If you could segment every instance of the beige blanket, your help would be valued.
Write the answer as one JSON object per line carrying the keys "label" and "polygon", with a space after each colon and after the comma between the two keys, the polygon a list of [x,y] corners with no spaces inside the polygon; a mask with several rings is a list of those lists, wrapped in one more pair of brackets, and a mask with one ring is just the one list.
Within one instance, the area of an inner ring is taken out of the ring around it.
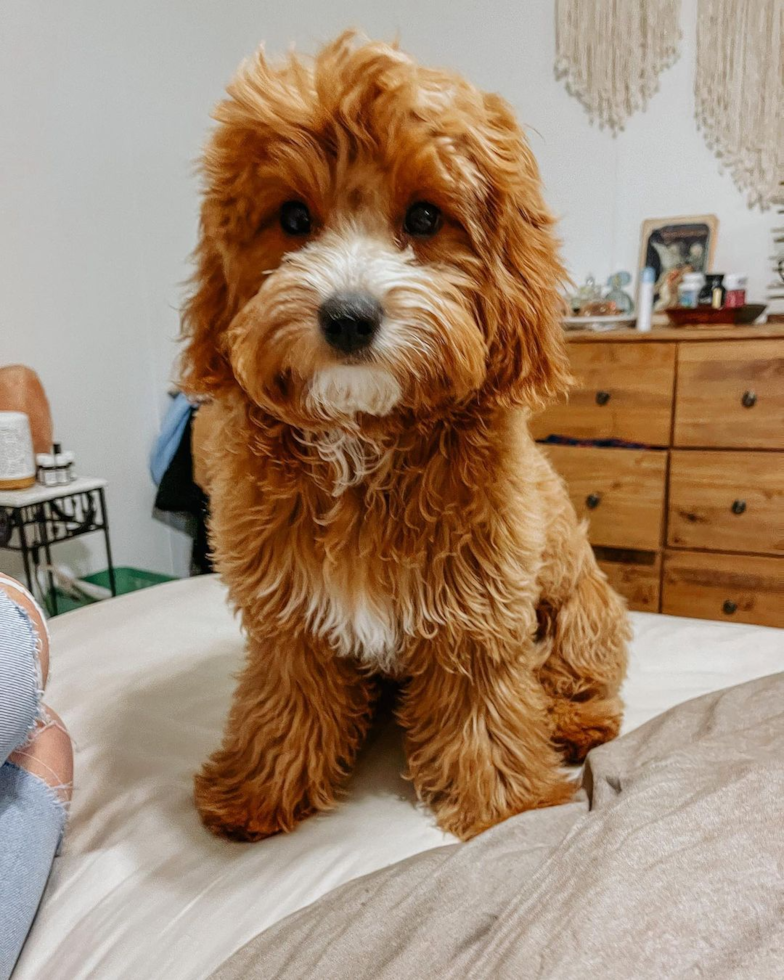
{"label": "beige blanket", "polygon": [[468,842],[431,851],[349,883],[257,936],[213,974],[212,980],[432,980],[436,978],[606,980],[672,980],[678,978],[781,980],[784,976],[784,673],[683,703],[626,736],[591,753],[585,772],[583,801],[521,815]]}

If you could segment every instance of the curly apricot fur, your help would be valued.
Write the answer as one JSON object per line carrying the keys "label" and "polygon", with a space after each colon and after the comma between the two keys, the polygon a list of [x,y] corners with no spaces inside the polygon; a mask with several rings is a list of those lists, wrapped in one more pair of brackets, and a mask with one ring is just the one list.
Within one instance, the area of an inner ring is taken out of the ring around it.
{"label": "curly apricot fur", "polygon": [[[216,112],[217,125],[204,154],[204,199],[193,292],[185,310],[183,377],[187,389],[213,398],[212,443],[208,463],[215,558],[248,635],[248,654],[221,746],[196,778],[196,802],[208,828],[231,838],[254,839],[292,829],[305,815],[333,807],[371,720],[375,672],[399,677],[410,777],[443,828],[465,839],[525,809],[564,802],[572,791],[560,765],[618,732],[628,630],[625,608],[600,571],[562,483],[528,433],[527,414],[567,387],[570,380],[560,325],[562,268],[535,161],[507,103],[448,73],[421,68],[395,48],[344,35],[307,64],[295,57],[274,65],[260,52],[243,65]],[[313,402],[313,379],[337,363],[318,331],[317,306],[341,261],[361,283],[366,261],[386,313],[379,338],[354,376],[387,386],[384,408],[352,411]],[[432,239],[409,241],[401,230],[405,208],[418,199],[434,202],[444,214],[443,228]],[[281,203],[293,199],[305,201],[313,216],[313,231],[302,241],[285,236],[275,218]]]}

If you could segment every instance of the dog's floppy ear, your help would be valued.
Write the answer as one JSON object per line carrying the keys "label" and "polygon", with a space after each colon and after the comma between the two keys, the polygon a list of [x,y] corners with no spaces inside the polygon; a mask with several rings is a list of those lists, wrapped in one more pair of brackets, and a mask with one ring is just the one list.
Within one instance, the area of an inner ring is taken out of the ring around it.
{"label": "dog's floppy ear", "polygon": [[480,299],[488,335],[489,351],[487,385],[500,401],[537,407],[569,388],[571,378],[561,325],[564,307],[560,286],[567,276],[558,255],[558,243],[553,232],[554,220],[543,199],[538,167],[509,106],[499,96],[487,95],[484,99],[486,114],[479,150],[481,168],[487,183],[487,264],[490,280]]}
{"label": "dog's floppy ear", "polygon": [[183,308],[181,338],[186,342],[181,359],[181,382],[187,393],[213,395],[233,382],[233,374],[224,345],[226,328],[234,314],[221,256],[209,229],[208,212],[211,202],[205,201],[201,217],[199,242],[193,254],[196,270],[191,281],[192,290]]}

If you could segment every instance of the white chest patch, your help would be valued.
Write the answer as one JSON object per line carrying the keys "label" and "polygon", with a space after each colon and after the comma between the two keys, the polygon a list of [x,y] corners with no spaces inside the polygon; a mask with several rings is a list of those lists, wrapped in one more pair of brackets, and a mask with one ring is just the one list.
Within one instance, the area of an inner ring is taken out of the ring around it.
{"label": "white chest patch", "polygon": [[324,586],[323,590],[313,595],[309,611],[309,625],[316,634],[325,637],[338,655],[357,658],[363,663],[387,674],[395,675],[398,635],[392,607],[388,605],[379,605],[378,600],[371,604],[363,594],[343,595]]}

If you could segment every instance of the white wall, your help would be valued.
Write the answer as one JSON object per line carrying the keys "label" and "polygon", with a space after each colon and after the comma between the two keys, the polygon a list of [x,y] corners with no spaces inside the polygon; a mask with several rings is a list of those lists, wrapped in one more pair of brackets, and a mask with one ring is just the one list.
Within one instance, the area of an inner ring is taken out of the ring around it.
{"label": "white wall", "polygon": [[25,361],[38,369],[50,394],[59,438],[76,451],[82,471],[109,477],[116,563],[183,572],[185,543],[149,517],[154,492],[146,473],[146,454],[157,429],[174,352],[187,255],[195,241],[197,201],[193,163],[209,124],[208,113],[238,62],[263,38],[271,52],[284,50],[293,42],[307,51],[349,25],[386,39],[399,34],[404,47],[420,59],[463,71],[479,85],[506,95],[527,125],[561,229],[568,266],[576,279],[637,266],[640,224],[647,217],[713,212],[721,219],[715,267],[748,272],[751,297],[763,296],[773,217],[751,210],[704,144],[692,118],[696,0],[683,0],[683,56],[662,78],[660,93],[617,139],[589,124],[582,108],[553,77],[554,19],[552,4],[538,0],[302,0],[133,0],[3,0],[0,62],[0,362]]}

